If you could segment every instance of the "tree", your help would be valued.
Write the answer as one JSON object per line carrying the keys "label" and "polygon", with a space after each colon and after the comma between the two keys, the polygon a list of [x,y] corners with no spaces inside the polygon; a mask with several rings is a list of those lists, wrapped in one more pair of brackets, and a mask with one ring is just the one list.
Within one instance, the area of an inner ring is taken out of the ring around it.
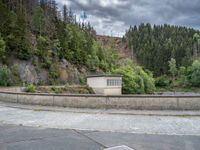
{"label": "tree", "polygon": [[39,6],[37,7],[35,8],[37,9],[35,9],[32,22],[34,30],[39,33],[40,36],[45,32],[46,20],[43,9]]}
{"label": "tree", "polygon": [[183,66],[181,66],[178,71],[178,75],[179,81],[181,85],[182,86],[186,86],[188,82],[187,77],[187,68]]}
{"label": "tree", "polygon": [[196,59],[198,55],[198,51],[200,50],[200,35],[196,33],[195,33],[193,37],[194,44],[193,49],[193,55],[195,59]]}
{"label": "tree", "polygon": [[0,61],[5,61],[6,57],[6,44],[2,37],[1,38],[1,33],[0,35]]}
{"label": "tree", "polygon": [[63,8],[63,19],[64,23],[68,23],[68,10],[66,5],[64,5]]}
{"label": "tree", "polygon": [[170,58],[172,59],[168,62],[169,64],[169,69],[170,67],[169,71],[171,74],[173,78],[173,82],[175,79],[175,75],[176,77],[177,71],[176,60],[174,58]]}
{"label": "tree", "polygon": [[129,66],[120,67],[114,70],[113,69],[113,73],[122,75],[123,77],[123,79],[122,90],[124,94],[142,94],[146,93],[150,94],[154,92],[155,90],[155,85],[154,80],[152,76],[146,72],[140,67],[132,68],[134,67],[127,65]]}
{"label": "tree", "polygon": [[200,31],[184,27],[173,26],[169,25],[156,25],[152,26],[149,24],[140,24],[142,25],[132,27],[128,30],[124,39],[126,40],[127,44],[137,60],[138,64],[139,63],[147,69],[153,71],[155,76],[163,75],[168,73],[168,60],[172,58],[176,59],[177,66],[190,66],[194,55],[196,57],[200,50],[200,45],[197,44],[196,35],[193,39],[193,34],[200,35]]}
{"label": "tree", "polygon": [[200,61],[196,60],[197,61],[194,61],[190,69],[190,81],[193,86],[200,87]]}

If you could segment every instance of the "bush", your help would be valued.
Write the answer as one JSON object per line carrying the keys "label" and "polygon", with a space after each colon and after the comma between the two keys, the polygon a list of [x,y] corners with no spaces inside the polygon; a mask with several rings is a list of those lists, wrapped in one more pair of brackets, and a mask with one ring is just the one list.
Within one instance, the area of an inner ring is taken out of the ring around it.
{"label": "bush", "polygon": [[1,36],[1,32],[0,35],[0,59],[3,61],[5,61],[6,57],[6,44],[2,37]]}
{"label": "bush", "polygon": [[187,71],[186,67],[181,66],[178,71],[178,79],[179,85],[183,87],[188,85],[187,72]]}
{"label": "bush", "polygon": [[51,65],[49,72],[49,84],[51,85],[55,85],[57,83],[57,79],[58,79],[60,75],[59,68],[54,64],[55,65]]}
{"label": "bush", "polygon": [[28,84],[25,90],[27,92],[31,93],[35,93],[36,89],[36,88],[33,84],[29,84],[29,86]]}
{"label": "bush", "polygon": [[51,91],[57,94],[59,94],[63,92],[63,88],[55,87],[51,87]]}
{"label": "bush", "polygon": [[196,62],[195,60],[190,68],[189,69],[189,73],[188,71],[189,76],[189,80],[192,85],[192,86],[199,87],[200,87],[200,61],[196,60]]}
{"label": "bush", "polygon": [[162,77],[157,77],[155,81],[156,88],[157,87],[166,87],[170,85],[170,80],[167,79],[167,76],[160,76]]}
{"label": "bush", "polygon": [[144,89],[145,93],[150,94],[154,92],[156,88],[155,87],[155,81],[151,72],[150,71],[146,71],[146,73],[141,67],[137,67],[137,70],[138,74],[142,79],[144,83]]}
{"label": "bush", "polygon": [[16,64],[12,66],[10,70],[11,70],[11,79],[12,85],[16,85],[14,86],[18,85],[16,86],[22,85],[22,81],[20,77],[19,70],[19,66]]}
{"label": "bush", "polygon": [[154,80],[151,74],[146,73],[141,67],[136,67],[134,70],[129,64],[128,66],[122,67],[114,70],[113,73],[117,74],[121,74],[123,76],[123,80],[122,89],[123,94],[142,94],[147,93],[149,94],[154,92],[155,91],[155,87]]}
{"label": "bush", "polygon": [[4,67],[0,67],[0,86],[9,86],[11,82],[10,81],[11,72],[9,68],[6,66],[2,66]]}

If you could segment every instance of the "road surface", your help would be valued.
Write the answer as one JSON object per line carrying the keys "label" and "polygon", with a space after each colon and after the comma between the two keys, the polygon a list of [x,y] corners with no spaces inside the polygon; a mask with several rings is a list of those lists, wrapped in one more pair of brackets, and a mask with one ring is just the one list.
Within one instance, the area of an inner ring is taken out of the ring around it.
{"label": "road surface", "polygon": [[[200,144],[200,119],[199,114],[194,116],[190,115],[188,116],[183,112],[173,116],[145,115],[132,115],[123,113],[115,114],[106,111],[106,113],[97,113],[100,111],[91,110],[91,112],[73,111],[70,109],[62,109],[65,111],[52,110],[55,108],[48,108],[52,111],[48,111],[38,106],[30,106],[16,107],[16,105],[7,105],[3,103],[0,103],[0,150],[97,150],[114,146],[126,145],[136,150],[199,150]],[[198,114],[199,112],[193,112],[194,114]]]}

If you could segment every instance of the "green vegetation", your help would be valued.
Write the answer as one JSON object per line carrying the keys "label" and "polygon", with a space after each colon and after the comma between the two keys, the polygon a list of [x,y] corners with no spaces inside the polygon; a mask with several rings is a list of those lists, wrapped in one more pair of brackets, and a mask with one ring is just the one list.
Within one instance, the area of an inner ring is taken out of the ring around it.
{"label": "green vegetation", "polygon": [[192,66],[188,68],[188,74],[187,72],[188,76],[189,84],[190,82],[192,86],[196,87],[200,87],[200,61],[197,60],[193,62]]}
{"label": "green vegetation", "polygon": [[154,76],[158,76],[170,73],[168,63],[172,57],[176,60],[177,67],[183,66],[187,67],[187,66],[191,65],[192,61],[199,55],[200,51],[200,31],[184,27],[165,25],[155,25],[153,26],[149,24],[140,24],[142,25],[131,27],[126,34],[126,38],[128,39],[129,46],[133,51],[139,63],[146,68],[154,72]]}
{"label": "green vegetation", "polygon": [[[166,25],[152,26],[149,24],[142,24],[138,26],[131,27],[122,41],[130,48],[137,59],[137,63],[143,67],[132,64],[132,60],[125,60],[122,64],[114,45],[115,40],[110,40],[109,46],[101,45],[96,39],[96,33],[89,23],[81,23],[77,21],[73,12],[64,5],[61,14],[60,14],[55,1],[41,0],[39,3],[38,0],[30,0],[22,1],[14,0],[12,1],[0,0],[0,65],[5,67],[0,67],[0,86],[19,85],[22,83],[19,73],[22,69],[12,63],[12,59],[17,59],[25,61],[33,64],[37,73],[42,69],[47,72],[46,77],[49,85],[55,85],[59,83],[59,79],[61,75],[60,70],[60,63],[64,60],[77,69],[79,82],[84,86],[85,82],[84,75],[88,73],[113,73],[123,75],[123,94],[150,94],[156,92],[156,86],[158,89],[191,89],[200,87],[200,62],[198,59],[200,56],[200,32],[197,30],[181,27]],[[72,91],[66,87],[63,89],[52,87],[51,91],[58,93],[65,91]],[[27,91],[33,92],[37,89],[32,85],[27,85]],[[80,93],[87,93],[87,91],[79,91],[73,91]],[[68,72],[63,73],[67,80]],[[42,84],[42,81],[37,84]]]}
{"label": "green vegetation", "polygon": [[57,66],[54,64],[55,65],[51,65],[49,72],[49,85],[55,85],[57,81],[57,78],[58,80],[60,73],[59,75],[59,70]]}
{"label": "green vegetation", "polygon": [[173,78],[173,82],[175,79],[175,75],[176,77],[177,71],[176,60],[174,58],[171,58],[170,62],[169,60],[169,69],[170,67],[169,71],[171,74]]}
{"label": "green vegetation", "polygon": [[26,86],[25,91],[31,93],[35,93],[36,91],[36,87],[32,84],[30,84]]}
{"label": "green vegetation", "polygon": [[33,28],[35,32],[39,33],[40,36],[45,32],[46,20],[43,9],[42,8],[38,6],[38,7],[35,8],[34,13],[32,19]]}
{"label": "green vegetation", "polygon": [[5,66],[1,67],[0,68],[0,86],[9,86],[11,82],[10,79],[11,72],[9,68]]}
{"label": "green vegetation", "polygon": [[6,55],[5,57],[6,51],[6,44],[2,37],[1,38],[1,33],[0,36],[0,58],[4,63],[5,59]]}
{"label": "green vegetation", "polygon": [[165,76],[161,76],[156,78],[155,81],[155,86],[158,87],[166,87],[170,86],[170,81],[167,77],[166,74]]}
{"label": "green vegetation", "polygon": [[146,72],[140,67],[133,67],[129,65],[127,65],[114,70],[113,73],[123,75],[123,87],[122,89],[124,94],[142,94],[146,93],[151,94],[155,91],[155,86],[153,77],[151,73],[147,72]]}
{"label": "green vegetation", "polygon": [[43,93],[49,93],[64,94],[94,94],[93,90],[90,88],[86,86],[72,85],[66,85],[64,86],[51,86],[53,87],[49,86],[51,87],[46,86],[45,88],[45,86],[41,87],[37,87],[37,90]]}
{"label": "green vegetation", "polygon": [[115,50],[110,47],[103,48],[98,42],[94,41],[93,50],[93,51],[87,60],[86,64],[90,69],[91,71],[95,71],[100,68],[101,69],[105,72],[109,72],[116,67],[117,55],[116,50]]}
{"label": "green vegetation", "polygon": [[174,91],[178,90],[179,91],[183,91],[191,89],[194,87],[200,87],[199,61],[198,59],[200,55],[200,31],[184,27],[165,25],[158,25],[142,24],[138,26],[131,27],[124,38],[128,40],[128,45],[133,51],[137,59],[139,64],[140,64],[154,73],[155,80],[155,84],[158,90],[160,89],[166,91],[170,90]]}
{"label": "green vegetation", "polygon": [[160,89],[163,91],[167,90],[172,91],[188,91],[192,92],[197,91],[199,92],[198,88],[200,87],[200,62],[199,60],[195,60],[192,64],[191,66],[185,67],[181,66],[178,70],[177,68],[177,73],[174,79],[172,77],[172,79],[168,76],[164,75],[166,76],[157,77],[155,83],[155,84],[159,91]]}

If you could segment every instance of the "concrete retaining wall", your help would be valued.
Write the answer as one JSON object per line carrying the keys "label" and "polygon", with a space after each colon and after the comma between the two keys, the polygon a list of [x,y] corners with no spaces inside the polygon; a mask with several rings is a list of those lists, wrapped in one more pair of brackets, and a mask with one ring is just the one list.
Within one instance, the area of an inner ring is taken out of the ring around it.
{"label": "concrete retaining wall", "polygon": [[134,96],[130,95],[124,96],[113,96],[91,95],[68,95],[46,94],[34,94],[20,93],[4,92],[0,92],[0,101],[7,102],[25,104],[37,105],[50,106],[69,107],[78,108],[93,108],[116,109],[124,109],[147,110],[200,110],[200,96],[154,96],[150,95],[144,96]]}

